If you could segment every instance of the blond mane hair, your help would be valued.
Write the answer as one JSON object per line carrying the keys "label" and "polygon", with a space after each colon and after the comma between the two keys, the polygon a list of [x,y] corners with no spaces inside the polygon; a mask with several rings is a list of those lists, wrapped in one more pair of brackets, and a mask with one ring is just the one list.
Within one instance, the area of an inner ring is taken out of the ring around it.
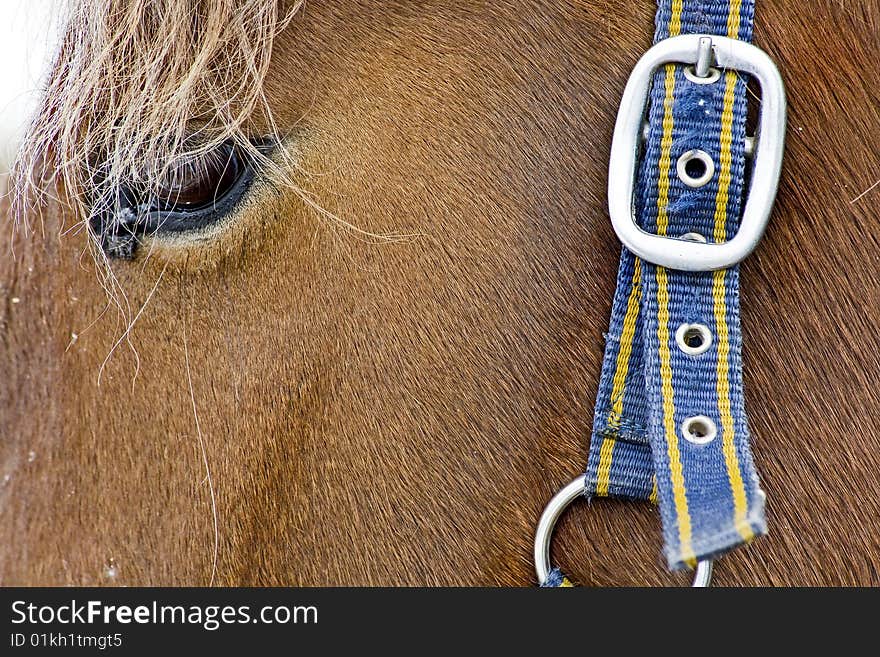
{"label": "blond mane hair", "polygon": [[13,213],[24,219],[47,190],[57,190],[85,221],[96,203],[126,182],[135,181],[149,185],[180,169],[179,164],[203,156],[230,139],[256,159],[261,156],[248,138],[254,124],[277,133],[263,89],[275,37],[303,2],[297,0],[281,11],[278,0],[67,0],[64,4],[66,23],[61,35],[59,52],[49,73],[44,94],[13,165],[11,190]]}

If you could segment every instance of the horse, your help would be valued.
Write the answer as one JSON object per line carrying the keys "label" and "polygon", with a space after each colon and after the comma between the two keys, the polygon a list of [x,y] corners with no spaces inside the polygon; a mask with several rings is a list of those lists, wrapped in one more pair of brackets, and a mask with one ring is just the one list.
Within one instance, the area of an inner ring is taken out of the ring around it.
{"label": "horse", "polygon": [[[535,584],[531,555],[534,526],[549,497],[583,468],[620,245],[608,223],[605,190],[614,116],[630,69],[650,44],[654,3],[542,0],[521,3],[226,0],[81,0],[72,3],[42,101],[19,154],[3,213],[0,276],[0,578],[4,585],[402,585],[523,586]],[[880,244],[872,228],[879,189],[875,132],[880,120],[872,35],[880,25],[880,2],[759,2],[754,41],[776,60],[790,97],[787,149],[776,205],[764,241],[742,265],[745,383],[754,454],[767,495],[769,534],[719,560],[713,580],[721,585],[847,585],[880,583],[880,451],[872,434],[880,413],[880,340],[875,329]],[[554,540],[554,558],[577,583],[593,585],[675,585],[688,583],[687,573],[668,573],[660,558],[657,511],[650,504],[597,500],[566,512]],[[237,202],[183,229],[118,235],[99,218],[125,205],[131,179],[143,195],[193,207],[220,184],[241,187]]]}

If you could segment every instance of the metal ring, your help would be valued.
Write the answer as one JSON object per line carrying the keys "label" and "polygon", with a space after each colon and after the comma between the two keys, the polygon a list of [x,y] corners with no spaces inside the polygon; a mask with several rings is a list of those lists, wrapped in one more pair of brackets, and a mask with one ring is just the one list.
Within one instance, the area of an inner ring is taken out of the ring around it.
{"label": "metal ring", "polygon": [[[538,523],[534,545],[534,555],[535,571],[540,585],[545,583],[551,570],[550,559],[550,548],[553,532],[558,519],[570,504],[584,493],[586,475],[580,475],[554,495],[544,510]],[[711,584],[712,570],[712,560],[698,561],[692,587],[707,587]]]}

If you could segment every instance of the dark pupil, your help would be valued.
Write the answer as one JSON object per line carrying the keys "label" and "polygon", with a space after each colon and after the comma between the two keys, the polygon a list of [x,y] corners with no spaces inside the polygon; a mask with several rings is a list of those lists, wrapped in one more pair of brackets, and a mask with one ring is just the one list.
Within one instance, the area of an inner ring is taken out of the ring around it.
{"label": "dark pupil", "polygon": [[190,208],[211,204],[228,190],[237,179],[239,165],[233,149],[225,145],[216,152],[195,161],[183,163],[169,173],[167,185],[160,185],[155,193],[165,209]]}

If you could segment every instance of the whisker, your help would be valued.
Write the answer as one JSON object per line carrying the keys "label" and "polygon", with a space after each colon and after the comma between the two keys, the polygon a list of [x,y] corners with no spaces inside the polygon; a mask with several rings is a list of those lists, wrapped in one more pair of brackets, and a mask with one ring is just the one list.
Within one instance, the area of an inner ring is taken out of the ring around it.
{"label": "whisker", "polygon": [[219,525],[214,486],[210,470],[203,436],[200,425],[194,393],[191,372],[186,334],[187,330],[186,318],[184,316],[183,340],[186,370],[188,384],[198,439],[206,474],[205,480],[208,484],[210,496],[213,520],[214,539],[212,569],[211,575],[208,586],[213,586],[217,570],[219,547]]}

